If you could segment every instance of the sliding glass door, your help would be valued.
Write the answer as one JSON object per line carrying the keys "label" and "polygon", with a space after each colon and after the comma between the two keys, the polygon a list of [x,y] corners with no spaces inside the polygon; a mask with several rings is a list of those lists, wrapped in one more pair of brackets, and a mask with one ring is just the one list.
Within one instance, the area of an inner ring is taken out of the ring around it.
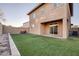
{"label": "sliding glass door", "polygon": [[58,34],[58,26],[57,25],[54,25],[50,26],[50,34]]}

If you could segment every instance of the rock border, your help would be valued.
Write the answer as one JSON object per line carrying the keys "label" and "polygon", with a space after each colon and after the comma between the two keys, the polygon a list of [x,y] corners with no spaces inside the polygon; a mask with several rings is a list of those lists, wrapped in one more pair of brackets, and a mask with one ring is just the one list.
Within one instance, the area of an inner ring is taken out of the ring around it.
{"label": "rock border", "polygon": [[17,48],[9,32],[8,34],[9,38],[9,42],[11,51],[11,56],[21,56],[18,49]]}

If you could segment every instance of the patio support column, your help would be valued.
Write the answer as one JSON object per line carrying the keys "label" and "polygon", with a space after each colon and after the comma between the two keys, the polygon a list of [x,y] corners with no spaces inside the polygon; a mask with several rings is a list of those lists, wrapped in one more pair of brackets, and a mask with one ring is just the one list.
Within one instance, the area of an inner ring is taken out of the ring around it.
{"label": "patio support column", "polygon": [[66,38],[64,39],[68,38],[69,34],[68,24],[67,19],[68,18],[64,18],[63,21],[63,38]]}

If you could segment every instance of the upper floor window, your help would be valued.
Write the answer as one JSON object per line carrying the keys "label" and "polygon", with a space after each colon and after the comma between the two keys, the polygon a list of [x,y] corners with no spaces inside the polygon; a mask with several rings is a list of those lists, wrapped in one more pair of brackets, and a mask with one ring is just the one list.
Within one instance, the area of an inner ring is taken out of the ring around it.
{"label": "upper floor window", "polygon": [[41,7],[43,8],[39,8],[41,9],[39,10],[36,17],[38,18],[44,15],[45,15],[46,11],[45,8]]}
{"label": "upper floor window", "polygon": [[45,14],[45,8],[41,8],[41,14]]}
{"label": "upper floor window", "polygon": [[36,19],[36,14],[34,12],[32,15],[33,20],[35,17]]}
{"label": "upper floor window", "polygon": [[54,7],[59,7],[64,5],[64,3],[54,3]]}

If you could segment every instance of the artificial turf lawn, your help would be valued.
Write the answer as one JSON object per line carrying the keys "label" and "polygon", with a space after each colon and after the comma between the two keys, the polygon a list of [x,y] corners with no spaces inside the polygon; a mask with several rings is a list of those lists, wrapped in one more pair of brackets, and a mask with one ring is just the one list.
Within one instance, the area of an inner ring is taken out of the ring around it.
{"label": "artificial turf lawn", "polygon": [[66,56],[64,55],[68,56],[69,54],[69,56],[73,55],[76,56],[74,55],[79,55],[79,37],[75,38],[77,37],[71,37],[67,39],[62,39],[62,40],[54,38],[37,35],[29,34],[14,34],[12,35],[11,35],[19,51],[22,56],[50,56],[48,55],[53,56],[64,56],[62,55]]}

